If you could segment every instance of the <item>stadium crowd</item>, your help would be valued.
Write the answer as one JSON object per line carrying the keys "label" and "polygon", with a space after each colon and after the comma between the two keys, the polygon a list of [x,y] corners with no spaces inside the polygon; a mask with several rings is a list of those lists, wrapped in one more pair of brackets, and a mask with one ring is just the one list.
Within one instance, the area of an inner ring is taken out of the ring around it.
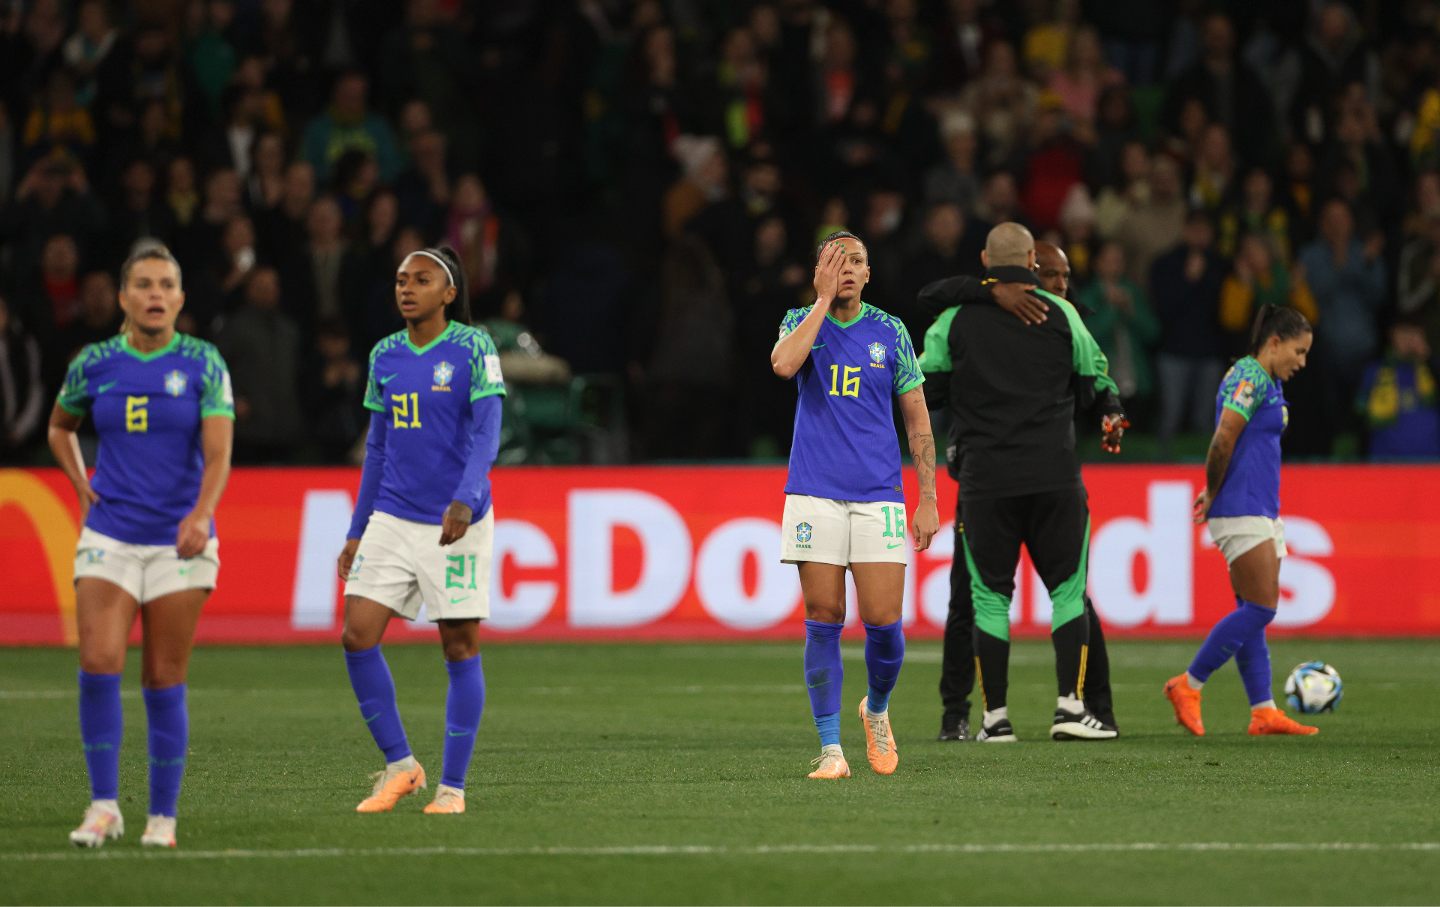
{"label": "stadium crowd", "polygon": [[[493,329],[513,388],[503,460],[727,458],[782,455],[788,449],[794,398],[772,375],[768,355],[785,310],[807,303],[816,237],[844,226],[865,238],[874,275],[865,299],[903,319],[917,341],[927,328],[915,294],[937,277],[980,272],[979,253],[991,224],[1016,219],[1069,252],[1073,299],[1083,305],[1136,425],[1168,457],[1186,431],[1209,435],[1215,389],[1259,305],[1295,306],[1317,325],[1312,365],[1286,388],[1296,416],[1288,454],[1440,457],[1433,351],[1440,349],[1440,7],[1430,2],[1156,3],[1146,0],[863,0],[506,2],[337,0],[22,0],[0,8],[0,458],[11,463],[40,457],[45,422],[70,355],[117,330],[116,267],[138,241],[163,241],[183,263],[187,304],[179,329],[215,341],[234,375],[239,462],[344,462],[359,450],[366,352],[397,327],[392,274],[406,251],[443,241],[462,253],[475,313]],[[575,433],[588,421],[610,433],[605,445]]]}

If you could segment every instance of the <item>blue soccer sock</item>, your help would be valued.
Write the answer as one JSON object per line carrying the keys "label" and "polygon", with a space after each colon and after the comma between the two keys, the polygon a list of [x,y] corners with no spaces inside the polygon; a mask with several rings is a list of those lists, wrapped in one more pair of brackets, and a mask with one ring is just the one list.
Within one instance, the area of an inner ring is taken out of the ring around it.
{"label": "blue soccer sock", "polygon": [[121,674],[92,674],[82,670],[78,673],[79,693],[79,720],[83,747],[94,801],[118,799],[119,752],[123,734],[123,714],[120,695]]}
{"label": "blue soccer sock", "polygon": [[1235,660],[1251,706],[1256,707],[1272,701],[1272,676],[1270,655],[1264,629],[1246,642],[1235,655]]}
{"label": "blue soccer sock", "polygon": [[388,763],[398,761],[412,754],[398,710],[393,680],[379,645],[369,649],[345,653],[348,673],[362,716],[378,746],[384,754]]}
{"label": "blue soccer sock", "polygon": [[843,666],[840,649],[840,641],[843,625],[806,620],[806,642],[804,654],[805,677],[815,722],[822,746],[840,744],[839,720],[840,700],[843,681]]}
{"label": "blue soccer sock", "polygon": [[484,706],[485,692],[483,669],[479,654],[471,658],[460,661],[446,662],[449,682],[446,704],[446,737],[443,750],[442,784],[463,790]]}
{"label": "blue soccer sock", "polygon": [[1265,626],[1274,619],[1275,611],[1237,597],[1238,607],[1215,625],[1195,655],[1187,673],[1197,680],[1203,682],[1252,639],[1263,634]]}
{"label": "blue soccer sock", "polygon": [[905,642],[901,620],[887,625],[864,625],[866,634],[865,658],[868,676],[868,710],[877,714],[887,710],[889,697],[897,682],[905,655]]}
{"label": "blue soccer sock", "polygon": [[171,687],[142,690],[148,721],[148,734],[150,799],[149,814],[174,818],[184,772],[188,745],[188,713],[186,701],[186,685],[182,683]]}

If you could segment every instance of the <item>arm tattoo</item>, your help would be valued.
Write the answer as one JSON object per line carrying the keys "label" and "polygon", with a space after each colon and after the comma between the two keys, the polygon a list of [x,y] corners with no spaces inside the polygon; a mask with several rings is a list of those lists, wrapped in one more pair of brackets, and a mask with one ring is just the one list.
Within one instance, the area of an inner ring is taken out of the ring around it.
{"label": "arm tattoo", "polygon": [[921,501],[936,501],[935,477],[936,465],[935,446],[932,433],[910,435],[909,440],[913,462],[917,473]]}
{"label": "arm tattoo", "polygon": [[1226,475],[1233,452],[1233,444],[1217,433],[1212,439],[1206,458],[1206,488],[1212,499],[1218,493]]}

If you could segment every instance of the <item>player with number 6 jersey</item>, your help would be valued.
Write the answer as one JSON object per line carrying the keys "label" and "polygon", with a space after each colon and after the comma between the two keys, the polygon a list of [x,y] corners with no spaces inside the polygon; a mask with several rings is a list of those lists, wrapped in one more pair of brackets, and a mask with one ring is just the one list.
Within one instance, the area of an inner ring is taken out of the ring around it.
{"label": "player with number 6 jersey", "polygon": [[346,581],[343,642],[349,676],[363,719],[387,762],[357,812],[389,812],[401,798],[426,786],[425,772],[413,755],[397,708],[394,684],[379,644],[393,615],[415,621],[423,605],[427,618],[438,624],[449,680],[441,783],[426,814],[463,814],[465,782],[483,709],[484,679],[478,648],[478,622],[488,617],[494,522],[488,474],[498,452],[504,386],[497,349],[485,329],[469,326],[463,265],[452,249],[442,247],[412,252],[397,270],[395,294],[406,328],[380,341],[372,351],[364,405],[371,413],[361,485],[347,541],[338,560],[338,573]]}
{"label": "player with number 6 jersey", "polygon": [[[78,846],[99,847],[125,831],[118,796],[123,720],[121,685],[128,638],[138,612],[143,625],[142,692],[147,715],[150,795],[142,846],[176,847],[176,810],[188,754],[187,672],[195,632],[204,601],[216,584],[220,565],[213,516],[229,474],[234,411],[228,370],[213,344],[177,332],[175,323],[185,302],[180,265],[164,246],[145,246],[133,253],[121,267],[119,302],[126,319],[117,336],[84,347],[71,363],[50,419],[48,444],[78,496],[82,526],[74,566],[78,646],[80,731],[91,788],[91,804],[69,841]],[[93,482],[88,478],[76,433],[88,413],[100,439]]]}
{"label": "player with number 6 jersey", "polygon": [[829,235],[820,245],[814,281],[815,304],[786,313],[772,356],[772,368],[780,377],[797,379],[798,400],[782,528],[782,562],[797,564],[806,608],[805,677],[822,751],[809,778],[838,779],[851,775],[840,744],[839,717],[843,675],[840,646],[846,607],[846,569],[854,576],[861,620],[865,625],[868,690],[858,707],[871,767],[882,776],[895,772],[899,757],[888,714],[888,702],[903,663],[904,649],[901,615],[907,551],[907,522],[892,399],[899,400],[919,480],[920,500],[914,517],[915,550],[925,550],[937,529],[934,444],[922,390],[923,379],[909,334],[898,319],[862,301],[861,293],[870,277],[868,251],[859,237],[844,231]]}

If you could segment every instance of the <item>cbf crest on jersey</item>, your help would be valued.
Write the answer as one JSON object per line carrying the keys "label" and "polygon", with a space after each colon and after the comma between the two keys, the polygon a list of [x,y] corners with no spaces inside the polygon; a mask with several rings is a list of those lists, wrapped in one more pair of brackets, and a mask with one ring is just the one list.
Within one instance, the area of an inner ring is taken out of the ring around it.
{"label": "cbf crest on jersey", "polygon": [[177,369],[166,374],[164,380],[164,389],[173,397],[178,397],[185,393],[188,382],[186,375]]}
{"label": "cbf crest on jersey", "polygon": [[808,543],[812,540],[813,528],[808,522],[801,522],[796,525],[796,540],[800,545],[808,547]]}
{"label": "cbf crest on jersey", "polygon": [[871,360],[872,367],[884,368],[887,353],[887,349],[885,345],[877,341],[869,345],[868,350]]}
{"label": "cbf crest on jersey", "polygon": [[447,361],[442,361],[433,369],[433,382],[432,391],[443,391],[447,392],[451,390],[449,385],[454,373],[454,367]]}

